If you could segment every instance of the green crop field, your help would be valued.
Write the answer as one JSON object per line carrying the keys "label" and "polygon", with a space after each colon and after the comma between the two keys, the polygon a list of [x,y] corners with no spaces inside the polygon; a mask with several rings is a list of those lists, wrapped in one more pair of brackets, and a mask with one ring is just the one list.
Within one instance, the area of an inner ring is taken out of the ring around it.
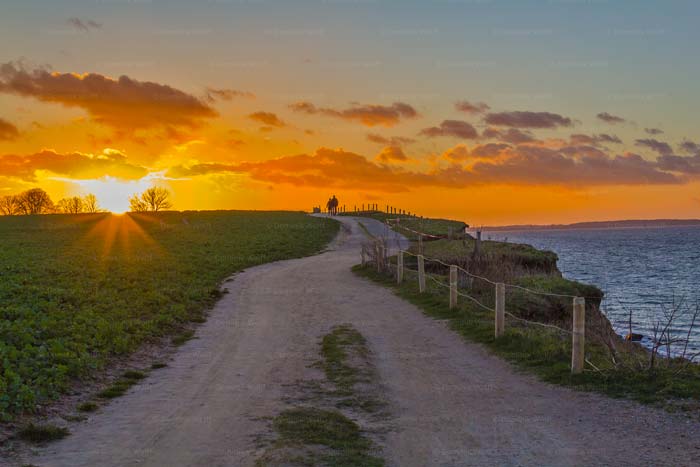
{"label": "green crop field", "polygon": [[57,396],[74,380],[86,376],[103,366],[111,357],[129,354],[145,342],[177,333],[189,322],[202,322],[205,310],[220,296],[219,285],[224,278],[247,267],[277,260],[305,256],[321,250],[336,234],[339,224],[333,220],[314,218],[301,213],[283,212],[210,211],[206,212],[172,212],[116,216],[108,214],[22,216],[0,217],[0,419],[7,420]]}

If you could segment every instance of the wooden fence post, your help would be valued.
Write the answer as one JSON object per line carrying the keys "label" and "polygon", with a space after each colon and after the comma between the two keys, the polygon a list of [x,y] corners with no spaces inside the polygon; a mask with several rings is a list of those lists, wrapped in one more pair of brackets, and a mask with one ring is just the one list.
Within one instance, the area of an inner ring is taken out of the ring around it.
{"label": "wooden fence post", "polygon": [[458,297],[457,293],[458,271],[456,265],[451,265],[450,268],[449,278],[450,292],[450,304],[449,306],[451,310],[457,306],[457,297]]}
{"label": "wooden fence post", "polygon": [[381,272],[381,254],[382,256],[381,248],[382,248],[378,241],[375,244],[376,265],[377,272]]}
{"label": "wooden fence post", "polygon": [[495,337],[497,338],[503,335],[504,331],[505,309],[505,283],[497,283],[495,288],[496,292],[495,297]]}
{"label": "wooden fence post", "polygon": [[399,250],[398,256],[397,259],[397,284],[401,284],[403,280],[404,268],[404,259],[403,250]]}
{"label": "wooden fence post", "polygon": [[422,293],[426,290],[425,273],[424,259],[423,255],[417,255],[418,263],[418,270],[419,292]]}
{"label": "wooden fence post", "polygon": [[572,357],[571,370],[572,374],[578,374],[583,372],[585,352],[584,354],[585,342],[585,298],[577,297],[573,301],[573,322],[572,345]]}
{"label": "wooden fence post", "polygon": [[424,235],[420,234],[418,236],[418,253],[422,255],[423,253],[423,236]]}

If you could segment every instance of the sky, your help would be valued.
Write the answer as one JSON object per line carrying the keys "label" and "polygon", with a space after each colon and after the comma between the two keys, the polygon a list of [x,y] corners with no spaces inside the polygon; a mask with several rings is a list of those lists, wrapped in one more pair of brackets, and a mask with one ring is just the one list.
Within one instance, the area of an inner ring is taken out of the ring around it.
{"label": "sky", "polygon": [[303,0],[106,0],[72,1],[27,0],[1,3],[0,25],[0,197],[42,186],[54,200],[94,192],[102,206],[117,213],[128,209],[128,196],[155,185],[170,189],[175,209],[311,209],[335,194],[347,209],[371,203],[394,206],[423,215],[455,218],[474,225],[700,217],[700,141],[697,45],[700,41],[700,4],[694,1],[600,0]]}

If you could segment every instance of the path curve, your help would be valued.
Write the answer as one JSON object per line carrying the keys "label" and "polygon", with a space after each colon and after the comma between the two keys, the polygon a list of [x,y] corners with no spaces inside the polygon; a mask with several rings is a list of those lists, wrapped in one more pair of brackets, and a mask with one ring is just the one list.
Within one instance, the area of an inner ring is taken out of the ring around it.
{"label": "path curve", "polygon": [[[181,347],[167,368],[158,371],[82,423],[74,425],[72,436],[48,446],[26,461],[41,466],[251,466],[261,451],[254,438],[268,426],[261,417],[273,416],[284,408],[285,387],[308,375],[308,365],[318,357],[317,340],[336,324],[350,323],[366,337],[390,405],[392,430],[384,437],[384,455],[389,465],[406,466],[519,465],[696,465],[700,464],[699,423],[633,403],[548,385],[519,373],[478,345],[466,343],[442,322],[425,317],[417,308],[382,288],[352,274],[349,267],[359,262],[359,247],[364,235],[355,218],[341,218],[351,232],[341,233],[329,250],[321,255],[259,266],[238,274],[224,285],[230,292],[214,307],[207,322],[198,329],[197,338]],[[385,227],[377,221],[360,219],[371,232],[381,235]]]}

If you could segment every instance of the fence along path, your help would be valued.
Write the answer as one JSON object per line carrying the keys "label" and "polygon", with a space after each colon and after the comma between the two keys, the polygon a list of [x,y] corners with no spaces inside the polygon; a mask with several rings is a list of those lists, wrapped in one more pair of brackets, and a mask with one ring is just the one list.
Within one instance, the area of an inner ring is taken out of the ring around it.
{"label": "fence along path", "polygon": [[[369,262],[375,263],[378,272],[395,269],[395,274],[398,285],[402,283],[406,272],[417,274],[420,294],[427,292],[426,277],[440,287],[448,290],[450,301],[450,308],[455,308],[457,304],[457,297],[466,298],[481,308],[494,313],[494,333],[496,338],[501,338],[505,330],[505,316],[527,325],[534,325],[554,330],[572,336],[572,353],[571,370],[572,374],[582,373],[585,361],[585,304],[586,297],[539,291],[513,284],[500,283],[478,275],[473,274],[458,265],[452,265],[435,258],[428,258],[421,254],[415,254],[400,248],[397,254],[397,262],[395,266],[388,260],[388,251],[386,243],[383,239],[370,236],[373,246],[370,251],[363,244],[362,251],[362,264]],[[573,317],[571,330],[564,329],[556,325],[523,319],[506,311],[506,287],[541,296],[572,299]],[[494,287],[494,307],[490,307],[478,299],[460,290],[458,284],[458,275],[459,271],[470,278],[483,281]],[[424,270],[426,261],[442,265],[449,269],[449,283],[444,282]],[[408,268],[405,264],[404,254],[417,258],[417,270]],[[424,236],[435,238],[441,237],[416,231],[396,223],[400,227],[417,235],[419,240]]]}

